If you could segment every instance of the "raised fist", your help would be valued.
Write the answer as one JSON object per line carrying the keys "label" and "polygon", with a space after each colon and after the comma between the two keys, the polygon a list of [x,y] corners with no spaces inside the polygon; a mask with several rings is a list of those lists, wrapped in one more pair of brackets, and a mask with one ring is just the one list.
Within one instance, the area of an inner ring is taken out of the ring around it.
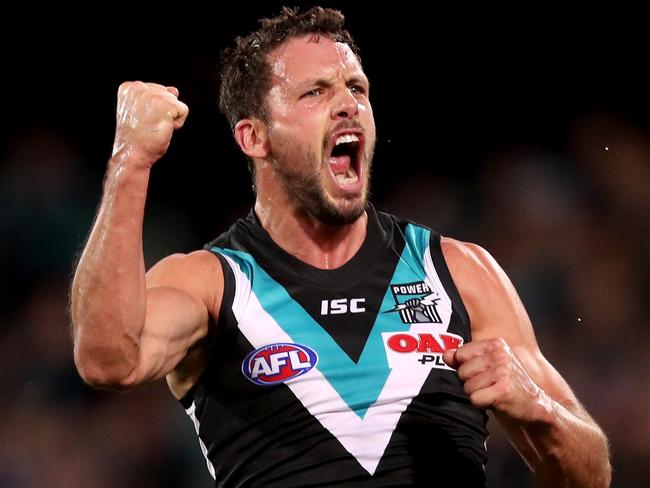
{"label": "raised fist", "polygon": [[421,299],[417,298],[419,299],[409,299],[404,302],[404,304],[408,307],[413,309],[414,308],[421,307]]}
{"label": "raised fist", "polygon": [[187,105],[177,99],[179,92],[175,87],[167,87],[157,84],[137,81],[124,83],[119,86],[116,116],[116,131],[113,151],[114,155],[123,151],[129,151],[134,160],[139,160],[150,166],[163,156],[167,150],[174,130],[183,126],[189,111]]}

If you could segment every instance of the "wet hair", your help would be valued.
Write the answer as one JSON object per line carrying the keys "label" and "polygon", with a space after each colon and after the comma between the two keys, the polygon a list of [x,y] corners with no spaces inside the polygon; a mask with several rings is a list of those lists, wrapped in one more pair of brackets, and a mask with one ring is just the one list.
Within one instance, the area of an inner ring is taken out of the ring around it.
{"label": "wet hair", "polygon": [[[233,47],[223,50],[221,58],[221,81],[219,95],[219,109],[226,117],[233,132],[238,120],[255,117],[268,124],[266,98],[271,86],[271,66],[267,57],[273,50],[290,38],[312,34],[323,35],[334,41],[347,44],[360,62],[359,50],[349,32],[344,29],[344,16],[340,11],[328,8],[314,7],[302,12],[299,8],[283,7],[279,15],[272,18],[260,19],[260,28],[244,37],[236,37]],[[249,168],[254,175],[252,161],[249,160]]]}

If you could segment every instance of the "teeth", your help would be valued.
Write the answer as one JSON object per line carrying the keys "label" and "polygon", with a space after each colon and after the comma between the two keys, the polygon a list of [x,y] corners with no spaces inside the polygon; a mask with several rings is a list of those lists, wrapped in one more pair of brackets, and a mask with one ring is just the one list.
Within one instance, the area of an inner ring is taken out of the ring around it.
{"label": "teeth", "polygon": [[359,138],[356,135],[352,134],[345,134],[347,135],[342,135],[337,138],[334,146],[345,143],[359,142]]}
{"label": "teeth", "polygon": [[350,185],[356,183],[358,180],[358,176],[356,172],[352,170],[349,170],[345,173],[340,173],[335,176],[338,182],[343,185]]}

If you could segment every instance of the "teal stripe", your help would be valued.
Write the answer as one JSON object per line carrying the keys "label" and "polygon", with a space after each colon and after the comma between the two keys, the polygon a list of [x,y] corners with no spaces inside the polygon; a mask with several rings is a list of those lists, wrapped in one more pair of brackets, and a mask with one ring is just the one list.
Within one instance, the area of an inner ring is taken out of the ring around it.
{"label": "teal stripe", "polygon": [[405,231],[406,247],[409,251],[415,253],[414,259],[423,266],[424,260],[424,254],[429,245],[431,230],[411,224],[408,224]]}
{"label": "teal stripe", "polygon": [[[377,401],[390,372],[386,358],[381,332],[407,331],[410,326],[402,322],[397,313],[381,313],[395,308],[395,303],[390,287],[386,290],[381,307],[358,362],[354,362],[336,342],[288,293],[285,288],[268,275],[249,253],[215,247],[211,249],[232,258],[252,283],[252,290],[262,306],[295,343],[306,345],[317,351],[319,358],[318,368],[350,408],[362,419],[371,405]],[[409,224],[405,235],[407,243],[394,272],[391,283],[407,283],[424,280],[422,257],[428,243],[428,230]]]}

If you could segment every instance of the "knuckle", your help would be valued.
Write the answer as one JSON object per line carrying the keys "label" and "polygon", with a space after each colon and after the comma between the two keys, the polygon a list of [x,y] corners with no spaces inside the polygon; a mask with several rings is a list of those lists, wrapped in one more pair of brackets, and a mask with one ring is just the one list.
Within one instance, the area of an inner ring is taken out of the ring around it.
{"label": "knuckle", "polygon": [[189,112],[189,108],[185,104],[181,104],[179,107],[178,111],[180,119],[181,118],[185,118],[188,116]]}
{"label": "knuckle", "polygon": [[131,82],[125,82],[120,85],[118,89],[118,99],[123,100],[127,98],[132,88],[132,86]]}
{"label": "knuckle", "polygon": [[500,337],[498,340],[499,342],[499,349],[500,349],[509,353],[510,352],[510,348],[508,343],[505,339]]}
{"label": "knuckle", "polygon": [[477,392],[474,392],[469,395],[470,400],[472,404],[478,407],[484,408],[488,407],[492,404],[491,403],[488,398],[487,399],[485,395],[482,395]]}
{"label": "knuckle", "polygon": [[462,367],[463,361],[463,357],[464,353],[462,352],[462,348],[459,347],[455,352],[454,354],[454,358]]}
{"label": "knuckle", "polygon": [[498,382],[499,381],[503,381],[507,382],[507,381],[509,377],[509,369],[506,365],[501,365],[495,369],[495,376]]}
{"label": "knuckle", "polygon": [[456,360],[460,363],[464,363],[468,358],[467,357],[468,345],[464,345],[459,347],[456,350],[455,356]]}
{"label": "knuckle", "polygon": [[144,92],[146,88],[143,82],[137,81],[128,81],[121,84],[118,89],[118,96],[123,99],[135,99]]}
{"label": "knuckle", "polygon": [[509,350],[508,350],[501,347],[496,349],[492,352],[492,358],[495,363],[500,364],[504,364],[508,362],[509,356]]}
{"label": "knuckle", "polygon": [[507,344],[505,340],[501,337],[490,338],[490,343],[489,343],[492,349],[495,350],[501,349],[507,347]]}
{"label": "knuckle", "polygon": [[469,376],[466,365],[462,364],[462,365],[458,367],[457,371],[458,377],[462,380],[460,381],[465,381],[469,379]]}
{"label": "knuckle", "polygon": [[506,359],[510,356],[511,350],[507,342],[502,337],[490,339],[489,348],[492,355],[494,359]]}
{"label": "knuckle", "polygon": [[509,395],[511,391],[511,386],[510,382],[506,381],[498,381],[496,385],[495,389],[498,395],[502,398],[507,398]]}
{"label": "knuckle", "polygon": [[118,93],[123,93],[129,90],[130,87],[132,86],[133,82],[127,81],[120,84],[118,89]]}

